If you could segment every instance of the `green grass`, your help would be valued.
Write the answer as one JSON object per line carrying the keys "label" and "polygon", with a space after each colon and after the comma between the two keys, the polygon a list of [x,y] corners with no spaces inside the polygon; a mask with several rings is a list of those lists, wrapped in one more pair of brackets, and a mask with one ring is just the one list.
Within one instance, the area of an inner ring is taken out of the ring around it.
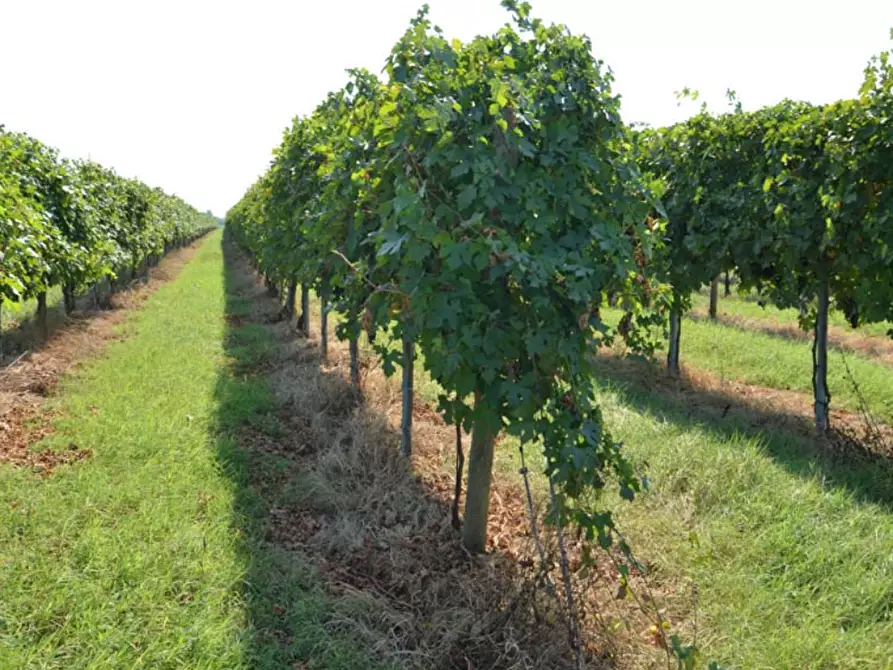
{"label": "green grass", "polygon": [[683,404],[642,387],[606,379],[603,400],[608,425],[636,461],[647,462],[653,490],[633,504],[617,504],[621,526],[631,538],[634,551],[653,566],[652,580],[673,584],[696,582],[700,592],[700,643],[707,657],[723,662],[727,667],[744,669],[797,668],[893,668],[893,467],[871,463],[843,463],[819,456],[804,438],[777,431],[758,431],[739,419],[700,415],[688,395]]}
{"label": "green grass", "polygon": [[316,668],[366,668],[359,651],[328,633],[329,604],[299,557],[266,544],[263,531],[270,505],[251,485],[252,468],[275,468],[275,463],[251,463],[235,438],[237,425],[261,423],[272,405],[265,378],[243,374],[270,347],[266,334],[251,327],[227,333],[225,311],[246,309],[228,271],[224,275],[219,233],[213,234],[177,279],[161,288],[124,326],[129,339],[110,345],[106,354],[67,379],[55,404],[59,414],[55,434],[39,446],[64,449],[73,443],[93,450],[93,457],[73,466],[61,466],[49,479],[7,466],[0,467],[0,668],[287,668],[303,659],[314,658]]}
{"label": "green grass", "polygon": [[[785,339],[758,332],[751,332],[704,321],[698,322],[687,320],[683,323],[681,345],[681,359],[683,364],[709,371],[723,378],[766,387],[812,393],[812,365],[811,342]],[[870,412],[885,422],[893,424],[893,374],[889,366],[859,355],[831,350],[829,354],[829,385],[832,396],[832,406],[857,411],[859,406],[858,394],[847,375],[843,360],[844,356],[854,379],[860,388]]]}
{"label": "green grass", "polygon": [[[681,336],[680,357],[683,366],[708,371],[723,379],[776,389],[796,391],[812,395],[812,340],[794,340],[756,331],[750,331],[705,320],[697,321],[686,319],[683,323]],[[859,395],[847,372],[847,365],[872,415],[885,422],[893,424],[893,385],[890,367],[866,356],[830,349],[829,354],[829,385],[832,396],[832,409],[837,408],[859,411]],[[613,323],[620,318],[621,312],[616,309],[605,309],[603,314],[607,321]],[[665,352],[665,342],[657,357],[663,359]]]}
{"label": "green grass", "polygon": [[[798,323],[799,311],[793,308],[779,309],[771,305],[762,308],[754,298],[733,293],[729,296],[723,296],[721,286],[718,307],[719,313],[739,317],[758,320],[784,326]],[[887,331],[893,328],[893,323],[886,322],[859,325],[855,332],[875,337],[887,338]],[[841,311],[831,310],[829,317],[829,323],[833,326],[848,330],[853,330]],[[706,314],[709,306],[709,294],[701,293],[695,293],[692,297],[693,307]]]}

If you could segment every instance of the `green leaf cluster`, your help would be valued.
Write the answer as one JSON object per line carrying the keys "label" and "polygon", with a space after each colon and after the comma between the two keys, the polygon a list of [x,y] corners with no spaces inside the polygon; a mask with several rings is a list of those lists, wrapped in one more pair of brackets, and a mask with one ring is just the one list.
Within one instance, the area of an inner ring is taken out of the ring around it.
{"label": "green leaf cluster", "polygon": [[893,317],[893,135],[893,70],[888,52],[873,59],[865,71],[865,81],[858,98],[821,106],[788,101],[753,112],[743,112],[738,104],[732,113],[714,115],[705,109],[687,121],[668,128],[635,132],[631,138],[639,164],[650,178],[658,181],[668,222],[668,243],[660,260],[661,272],[684,304],[689,295],[722,272],[735,270],[744,289],[756,288],[779,307],[801,306],[807,325],[811,320],[811,305],[820,285],[827,284],[836,306],[844,311],[853,323],[885,321]]}
{"label": "green leaf cluster", "polygon": [[107,276],[113,276],[122,268],[136,266],[149,256],[156,255],[216,225],[216,220],[195,210],[179,198],[149,187],[136,180],[123,178],[94,162],[62,160],[56,150],[25,134],[9,132],[0,125],[0,301],[21,301],[61,283],[76,292]]}
{"label": "green leaf cluster", "polygon": [[[439,405],[447,421],[505,431],[543,447],[546,472],[558,487],[562,513],[592,539],[611,541],[611,515],[596,512],[591,499],[613,479],[625,498],[632,498],[642,485],[604,423],[596,399],[591,363],[596,348],[611,336],[598,311],[607,293],[620,296],[628,310],[645,321],[644,310],[662,289],[652,281],[652,261],[663,245],[664,227],[658,203],[630,157],[629,134],[621,120],[610,71],[592,56],[589,39],[531,18],[528,5],[508,1],[512,21],[496,32],[465,43],[447,39],[422,9],[389,54],[382,79],[362,70],[352,70],[346,87],[329,95],[310,116],[293,120],[268,171],[227,215],[227,226],[273,282],[296,281],[332,292],[334,307],[346,315],[340,336],[356,337],[360,329],[391,329],[416,341],[429,374],[445,389]],[[384,367],[393,370],[394,353],[382,350]]]}

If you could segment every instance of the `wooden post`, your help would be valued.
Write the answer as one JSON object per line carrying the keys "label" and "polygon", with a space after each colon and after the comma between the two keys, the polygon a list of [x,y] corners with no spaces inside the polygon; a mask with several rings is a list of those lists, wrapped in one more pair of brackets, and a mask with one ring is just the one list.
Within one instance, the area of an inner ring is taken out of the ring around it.
{"label": "wooden post", "polygon": [[305,336],[309,337],[310,331],[310,305],[309,288],[306,283],[301,285],[301,307],[302,311],[300,328]]}
{"label": "wooden post", "polygon": [[328,350],[328,311],[329,307],[328,302],[329,292],[328,281],[324,279],[321,283],[320,296],[321,317],[320,332],[320,339],[321,355],[323,360],[327,360]]}
{"label": "wooden post", "polygon": [[350,370],[350,380],[351,384],[355,390],[360,390],[359,369],[359,347],[358,345],[359,339],[355,317],[352,324],[351,334],[349,340]]}
{"label": "wooden post", "polygon": [[75,290],[73,285],[67,282],[63,287],[63,299],[65,312],[67,316],[70,316],[73,312],[75,308]]}
{"label": "wooden post", "polygon": [[284,314],[285,313],[285,320],[289,323],[293,320],[295,312],[295,307],[297,287],[297,282],[293,279],[288,282]]}
{"label": "wooden post", "polygon": [[403,358],[402,383],[402,410],[400,454],[405,457],[409,457],[412,452],[413,395],[414,397],[413,380],[414,358],[414,343],[407,329],[404,325],[402,338]]}
{"label": "wooden post", "polygon": [[827,375],[828,371],[827,352],[829,298],[829,287],[826,280],[819,286],[817,298],[818,303],[814,335],[813,352],[813,376],[815,423],[817,432],[821,434],[827,433],[830,428],[830,406],[831,396],[828,386]]}
{"label": "wooden post", "polygon": [[669,343],[667,359],[667,366],[669,374],[674,377],[678,377],[680,373],[680,351],[681,325],[681,310],[678,306],[678,299],[674,299],[674,305],[670,314],[670,328]]}
{"label": "wooden post", "polygon": [[41,337],[45,340],[49,340],[49,332],[47,314],[47,295],[44,290],[37,295],[37,321],[39,330]]}

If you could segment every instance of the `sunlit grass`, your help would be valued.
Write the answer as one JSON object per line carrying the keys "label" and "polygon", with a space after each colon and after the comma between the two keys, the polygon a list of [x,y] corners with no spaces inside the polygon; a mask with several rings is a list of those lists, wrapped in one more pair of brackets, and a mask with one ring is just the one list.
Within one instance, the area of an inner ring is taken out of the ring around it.
{"label": "sunlit grass", "polygon": [[[756,331],[749,331],[705,320],[694,321],[686,318],[682,325],[680,357],[683,366],[708,371],[722,379],[812,395],[812,356],[810,340],[794,340]],[[872,415],[885,422],[893,424],[893,372],[889,366],[862,355],[829,350],[829,384],[832,396],[832,407],[858,412],[860,405],[860,393]],[[602,310],[608,321],[619,319],[620,311],[615,309]],[[657,356],[665,356],[665,344]]]}
{"label": "sunlit grass", "polygon": [[[225,336],[227,300],[219,233],[213,234],[176,280],[160,288],[124,326],[128,339],[110,345],[105,355],[66,379],[54,407],[59,414],[54,435],[38,446],[65,450],[71,443],[93,451],[92,457],[73,466],[62,466],[48,478],[8,466],[0,466],[0,669],[33,668],[283,668],[313,656],[321,662],[313,667],[357,668],[358,653],[347,644],[331,638],[324,624],[331,608],[315,586],[312,572],[286,553],[266,546],[261,527],[267,511],[253,496],[246,478],[249,465],[234,429],[241,417],[264,411],[270,402],[264,379],[237,374],[233,357],[256,355],[266,344],[263,338],[233,341]],[[272,644],[273,621],[293,632],[291,645]]]}
{"label": "sunlit grass", "polygon": [[770,429],[763,431],[733,420],[700,417],[697,408],[660,394],[605,380],[609,389],[602,397],[609,427],[624,443],[629,456],[647,465],[653,489],[633,504],[617,503],[620,525],[631,538],[634,550],[653,566],[652,579],[661,584],[697,584],[702,612],[699,643],[707,655],[732,668],[889,668],[893,634],[893,470],[885,464],[833,462],[820,457],[806,439]]}
{"label": "sunlit grass", "polygon": [[[768,303],[765,307],[760,305],[754,296],[744,296],[734,292],[729,296],[724,296],[721,287],[718,308],[719,314],[726,314],[737,317],[760,320],[784,326],[798,323],[799,310],[793,308],[779,309]],[[886,322],[861,324],[854,332],[881,338],[887,337],[887,331],[893,328],[893,323]],[[853,330],[842,312],[833,309],[829,315],[829,324],[847,330]],[[692,295],[693,308],[706,314],[709,306],[709,295],[702,292]]]}

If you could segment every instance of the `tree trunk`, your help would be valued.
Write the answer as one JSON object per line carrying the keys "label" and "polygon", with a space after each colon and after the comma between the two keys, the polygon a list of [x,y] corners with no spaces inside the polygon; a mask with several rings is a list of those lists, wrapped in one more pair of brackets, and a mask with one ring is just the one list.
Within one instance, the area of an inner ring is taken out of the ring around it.
{"label": "tree trunk", "polygon": [[710,319],[715,321],[717,318],[719,291],[719,285],[720,277],[716,276],[711,283],[710,296],[709,313]]}
{"label": "tree trunk", "polygon": [[70,316],[75,309],[75,290],[72,284],[65,284],[63,288],[63,295],[64,307],[66,315]]}
{"label": "tree trunk", "polygon": [[2,367],[4,359],[5,352],[4,351],[4,337],[2,324],[3,306],[3,300],[1,295],[0,298],[0,367]]}
{"label": "tree trunk", "polygon": [[674,300],[675,304],[670,314],[670,335],[667,362],[667,366],[669,374],[675,377],[680,374],[680,354],[679,350],[680,346],[681,328],[681,309],[677,306],[679,302]]}
{"label": "tree trunk", "polygon": [[815,421],[817,431],[822,435],[830,429],[830,416],[829,411],[831,396],[828,386],[827,377],[828,368],[827,357],[828,315],[829,309],[829,285],[825,282],[820,285],[818,292],[818,299],[813,348],[813,377]]}
{"label": "tree trunk", "polygon": [[728,298],[731,294],[731,276],[729,271],[724,272],[724,296]]}
{"label": "tree trunk", "polygon": [[297,282],[294,280],[290,280],[288,284],[284,312],[286,321],[290,324],[295,314],[295,306],[297,287]]}
{"label": "tree trunk", "polygon": [[402,410],[400,454],[405,457],[409,457],[412,452],[413,395],[414,397],[413,380],[414,358],[415,353],[413,339],[404,326],[402,339],[403,359],[402,382]]}
{"label": "tree trunk", "polygon": [[37,323],[40,335],[46,341],[49,337],[49,332],[47,316],[47,297],[46,292],[42,292],[37,295]]}
{"label": "tree trunk", "polygon": [[301,289],[301,307],[302,311],[300,328],[304,335],[309,337],[310,331],[310,305],[309,288],[306,284],[302,284]]}
{"label": "tree trunk", "polygon": [[462,444],[462,430],[461,421],[457,420],[455,426],[456,454],[456,467],[455,478],[454,497],[451,512],[453,528],[457,531],[461,529],[461,520],[459,514],[459,509],[461,498],[463,476],[465,459]]}
{"label": "tree trunk", "polygon": [[481,416],[483,398],[479,391],[475,396],[475,415],[476,419],[472,432],[472,439],[468,462],[468,478],[466,494],[465,516],[463,530],[463,545],[470,552],[476,554],[484,553],[486,549],[488,512],[495,439],[496,435],[494,431],[491,416]]}

